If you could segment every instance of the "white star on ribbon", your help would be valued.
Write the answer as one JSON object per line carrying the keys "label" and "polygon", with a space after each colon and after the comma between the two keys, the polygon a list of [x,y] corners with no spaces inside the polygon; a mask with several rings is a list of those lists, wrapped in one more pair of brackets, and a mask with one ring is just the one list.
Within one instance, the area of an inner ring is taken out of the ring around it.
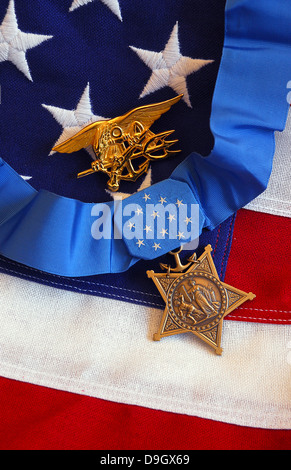
{"label": "white star on ribbon", "polygon": [[158,249],[162,249],[161,248],[160,244],[154,243],[153,247],[155,250],[156,252]]}
{"label": "white star on ribbon", "polygon": [[161,197],[159,201],[159,202],[162,206],[164,203],[168,203],[167,202],[166,198],[162,197]]}
{"label": "white star on ribbon", "polygon": [[[82,129],[94,122],[101,120],[105,120],[107,119],[101,116],[94,115],[90,98],[90,85],[89,82],[85,89],[77,106],[74,110],[68,110],[43,104],[42,106],[50,112],[56,120],[63,128],[63,132],[53,147],[54,147],[72,137]],[[91,146],[87,148],[87,150],[95,161],[96,157]],[[52,151],[49,155],[53,155],[56,152]]]}
{"label": "white star on ribbon", "polygon": [[159,233],[163,236],[161,237],[165,237],[165,235],[168,235],[168,230],[163,228],[161,232]]}
{"label": "white star on ribbon", "polygon": [[195,72],[196,72],[208,64],[215,62],[212,60],[194,59],[182,55],[180,51],[180,46],[178,34],[178,21],[173,30],[169,40],[163,51],[159,52],[150,51],[141,49],[131,46],[130,47],[153,72],[140,97],[141,98],[147,95],[167,86],[171,87],[176,93],[184,95],[184,100],[190,108],[192,107],[187,84],[186,77]]}
{"label": "white star on ribbon", "polygon": [[143,229],[147,232],[146,233],[152,232],[152,230],[151,226],[146,225],[145,229]]}
{"label": "white star on ribbon", "polygon": [[30,33],[23,33],[18,27],[18,21],[16,16],[14,0],[10,0],[6,15],[0,27],[0,63],[8,61],[12,63],[31,81],[33,82],[29,66],[26,56],[26,52],[31,49],[52,38],[54,36],[41,35]]}
{"label": "white star on ribbon", "polygon": [[[112,12],[122,21],[122,16],[118,0],[100,0],[108,7],[109,7]],[[73,11],[78,8],[89,3],[93,2],[95,0],[74,0],[70,8],[70,11]]]}
{"label": "white star on ribbon", "polygon": [[135,224],[131,222],[129,222],[128,227],[130,230],[131,232],[132,228],[135,228]]}
{"label": "white star on ribbon", "polygon": [[183,200],[180,201],[178,198],[176,204],[179,208],[181,205],[185,205],[183,203]]}
{"label": "white star on ribbon", "polygon": [[153,214],[152,212],[151,217],[155,218],[154,219],[154,220],[158,217],[160,217],[158,212],[157,211],[153,211]]}
{"label": "white star on ribbon", "polygon": [[137,208],[137,210],[135,211],[138,216],[143,214],[143,210],[141,208]]}

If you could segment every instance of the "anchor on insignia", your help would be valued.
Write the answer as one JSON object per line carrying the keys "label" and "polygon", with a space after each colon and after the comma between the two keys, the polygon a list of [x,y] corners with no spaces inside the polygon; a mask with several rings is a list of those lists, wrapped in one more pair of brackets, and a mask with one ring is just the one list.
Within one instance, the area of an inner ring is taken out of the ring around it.
{"label": "anchor on insignia", "polygon": [[184,95],[180,95],[170,100],[155,104],[139,107],[119,117],[113,119],[94,122],[66,141],[53,148],[54,151],[62,153],[71,153],[92,145],[96,158],[92,163],[90,169],[78,174],[78,178],[86,177],[97,172],[104,172],[109,178],[107,185],[110,190],[115,192],[119,190],[121,181],[135,181],[149,170],[150,162],[163,159],[181,151],[169,149],[179,140],[165,140],[174,132],[173,130],[156,134],[149,129],[158,118],[169,110],[172,106],[180,101]]}

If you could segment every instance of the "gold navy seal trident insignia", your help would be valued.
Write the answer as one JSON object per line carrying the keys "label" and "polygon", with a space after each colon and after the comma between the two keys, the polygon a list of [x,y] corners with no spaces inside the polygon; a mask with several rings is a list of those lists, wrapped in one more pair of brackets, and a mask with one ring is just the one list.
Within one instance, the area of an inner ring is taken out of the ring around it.
{"label": "gold navy seal trident insignia", "polygon": [[78,174],[78,179],[98,172],[103,172],[109,176],[108,187],[111,191],[118,191],[122,180],[129,181],[135,181],[139,177],[147,172],[151,161],[163,159],[168,156],[180,152],[176,150],[169,150],[178,140],[169,141],[165,139],[175,131],[171,131],[155,134],[150,129],[153,123],[157,120],[175,104],[180,101],[183,95],[179,95],[173,99],[160,103],[139,107],[122,116],[109,120],[98,121],[86,127],[74,136],[63,143],[53,148],[53,150],[62,153],[71,153],[92,145],[96,158],[90,169]]}
{"label": "gold navy seal trident insignia", "polygon": [[253,300],[256,296],[252,293],[247,293],[226,284],[220,280],[211,255],[212,247],[208,245],[199,260],[195,253],[190,257],[186,265],[182,264],[180,258],[181,249],[177,252],[169,252],[176,258],[176,268],[161,263],[160,267],[168,272],[158,274],[153,271],[147,271],[148,277],[152,279],[166,304],[159,330],[154,336],[154,340],[158,341],[163,337],[190,332],[215,349],[216,354],[222,355],[221,341],[223,321],[227,315],[248,300]]}

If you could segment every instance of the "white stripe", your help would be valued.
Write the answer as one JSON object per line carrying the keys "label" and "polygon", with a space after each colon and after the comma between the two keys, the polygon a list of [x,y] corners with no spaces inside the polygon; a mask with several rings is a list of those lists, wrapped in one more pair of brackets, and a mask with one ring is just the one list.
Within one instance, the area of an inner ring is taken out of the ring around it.
{"label": "white stripe", "polygon": [[291,217],[291,196],[290,185],[291,163],[291,112],[290,110],[285,130],[282,133],[276,132],[276,149],[271,177],[266,191],[246,206],[246,209],[286,217]]}
{"label": "white stripe", "polygon": [[0,376],[109,400],[253,427],[280,429],[291,429],[290,385],[291,365],[291,326],[225,321],[223,336],[223,357],[216,356],[206,345],[190,334],[165,338],[160,342],[152,342],[152,336],[158,329],[162,311],[119,301],[83,295],[40,285],[36,283],[1,274],[0,347]]}

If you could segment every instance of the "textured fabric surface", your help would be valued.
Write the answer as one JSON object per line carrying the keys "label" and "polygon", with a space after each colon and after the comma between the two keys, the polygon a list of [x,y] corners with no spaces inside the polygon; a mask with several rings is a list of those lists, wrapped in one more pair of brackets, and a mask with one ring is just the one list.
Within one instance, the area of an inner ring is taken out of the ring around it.
{"label": "textured fabric surface", "polygon": [[244,427],[183,415],[158,411],[130,405],[120,404],[78,395],[1,378],[0,383],[0,450],[173,450],[291,450],[291,431],[258,429]]}
{"label": "textured fabric surface", "polygon": [[230,314],[227,318],[243,321],[252,322],[277,323],[282,325],[291,323],[291,311],[290,307],[291,295],[290,285],[291,271],[291,243],[290,238],[291,220],[281,217],[268,214],[254,212],[241,209],[238,214],[235,226],[232,249],[225,282],[247,291],[251,290],[256,294],[256,298]]}
{"label": "textured fabric surface", "polygon": [[267,189],[261,195],[246,206],[246,209],[287,217],[291,217],[291,189],[290,185],[291,163],[291,112],[290,110],[285,130],[281,133],[276,133],[276,150],[273,163],[273,168]]}

